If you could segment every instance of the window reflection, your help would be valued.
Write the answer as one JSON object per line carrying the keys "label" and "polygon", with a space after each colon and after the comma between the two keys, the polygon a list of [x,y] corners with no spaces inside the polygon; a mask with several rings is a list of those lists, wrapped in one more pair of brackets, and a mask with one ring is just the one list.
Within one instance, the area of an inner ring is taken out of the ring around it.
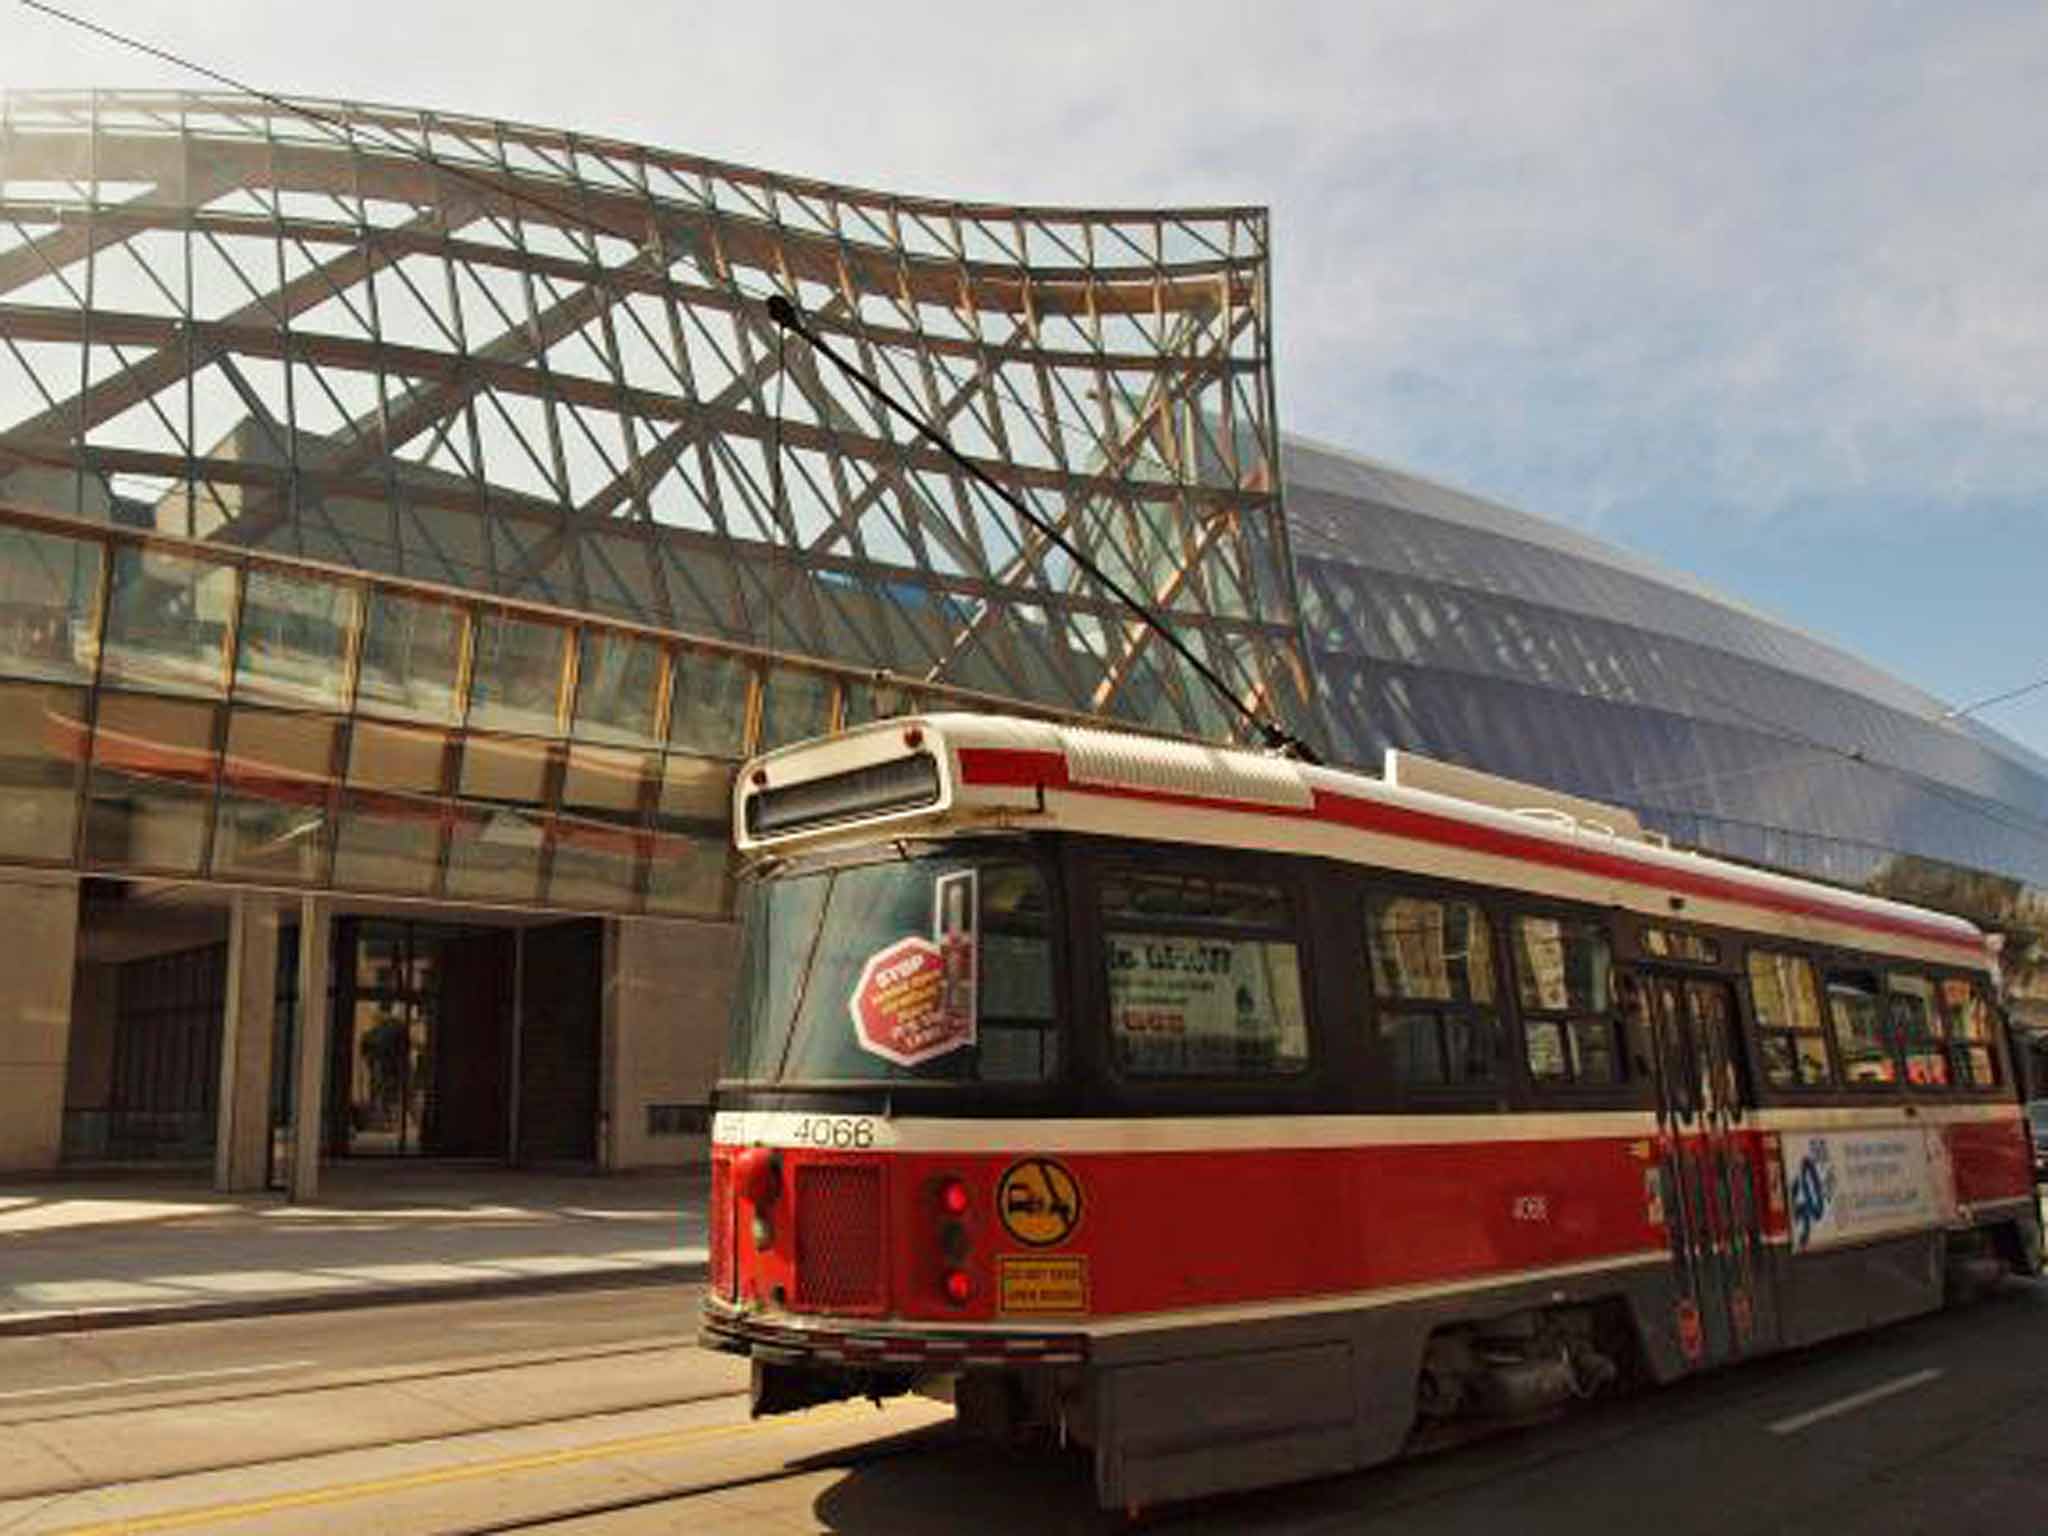
{"label": "window reflection", "polygon": [[78,763],[84,754],[83,695],[79,690],[34,684],[0,684],[0,856],[23,859],[69,861],[73,858],[77,810]]}
{"label": "window reflection", "polygon": [[652,776],[656,759],[654,753],[623,751],[578,745],[571,748],[564,778],[561,813],[555,823],[548,899],[555,904],[626,908],[635,904],[638,863],[650,840],[641,828],[642,787]]}
{"label": "window reflection", "polygon": [[213,864],[216,872],[297,883],[317,882],[323,871],[337,721],[238,708],[230,718],[216,826]]}
{"label": "window reflection", "polygon": [[101,696],[92,752],[93,761],[88,796],[86,858],[96,864],[189,873],[198,871],[204,853],[214,770],[215,708],[211,705],[108,692]]}
{"label": "window reflection", "polygon": [[0,528],[0,672],[37,679],[86,683],[91,680],[96,639],[94,622],[101,566],[100,544],[16,528]]}
{"label": "window reflection", "polygon": [[722,654],[685,651],[678,655],[671,711],[670,741],[673,746],[708,755],[737,758],[743,753],[746,737],[749,672],[736,658]]}
{"label": "window reflection", "polygon": [[1753,949],[1747,959],[1756,1024],[1766,1078],[1774,1087],[1827,1086],[1833,1076],[1827,1049],[1819,991],[1812,965],[1803,956]]}
{"label": "window reflection", "polygon": [[1845,973],[1830,976],[1827,986],[1827,1003],[1843,1079],[1851,1085],[1891,1085],[1898,1079],[1892,1043],[1885,1030],[1875,979],[1867,973]]}
{"label": "window reflection", "polygon": [[223,693],[235,597],[235,569],[229,565],[127,546],[113,548],[109,609],[102,667],[103,682],[141,684],[161,691],[216,697]]}
{"label": "window reflection", "polygon": [[1500,1021],[1497,1009],[1490,923],[1484,908],[1462,900],[1374,893],[1366,901],[1366,925],[1375,991],[1382,1003],[1377,1032],[1397,1081],[1412,1086],[1459,1086],[1494,1082],[1500,1074]]}
{"label": "window reflection", "polygon": [[343,582],[308,579],[256,566],[248,571],[238,638],[237,700],[306,705],[339,709],[345,704],[347,654],[360,609],[360,590]]}
{"label": "window reflection", "polygon": [[777,667],[768,671],[763,687],[759,751],[822,735],[830,729],[836,682],[829,675],[802,669]]}
{"label": "window reflection", "polygon": [[479,617],[472,679],[469,723],[477,728],[551,735],[558,732],[569,634],[565,626],[516,618],[508,614],[487,612]]}
{"label": "window reflection", "polygon": [[458,719],[466,617],[462,609],[450,603],[414,598],[374,588],[369,594],[357,692],[358,709],[431,723],[452,724]]}
{"label": "window reflection", "polygon": [[528,805],[538,804],[546,799],[546,777],[554,750],[546,743],[525,738],[470,736],[464,745],[458,779],[458,793],[465,798]]}
{"label": "window reflection", "polygon": [[337,834],[333,879],[336,886],[417,894],[430,891],[435,883],[446,803],[440,796],[447,752],[447,734],[439,731],[359,721],[352,730],[347,787]]}
{"label": "window reflection", "polygon": [[728,870],[733,764],[673,754],[664,765],[647,880],[649,911],[719,916],[729,913],[732,894]]}
{"label": "window reflection", "polygon": [[472,737],[464,744],[459,781],[460,802],[451,821],[447,883],[449,895],[532,901],[537,895],[548,777],[553,750],[548,744],[524,738]]}
{"label": "window reflection", "polygon": [[590,628],[581,635],[578,685],[573,734],[581,739],[620,745],[657,745],[660,697],[666,663],[664,648],[652,639]]}
{"label": "window reflection", "polygon": [[1888,980],[1890,1025],[1903,1053],[1909,1082],[1921,1088],[1946,1088],[1950,1080],[1950,1066],[1932,984],[1925,976],[1894,972]]}

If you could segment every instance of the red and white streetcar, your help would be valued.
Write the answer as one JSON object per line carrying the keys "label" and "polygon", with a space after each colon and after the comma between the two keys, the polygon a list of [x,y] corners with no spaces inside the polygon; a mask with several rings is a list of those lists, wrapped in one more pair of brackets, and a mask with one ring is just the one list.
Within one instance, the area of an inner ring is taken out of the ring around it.
{"label": "red and white streetcar", "polygon": [[752,1357],[757,1412],[916,1389],[951,1396],[967,1424],[1004,1435],[1044,1430],[1092,1447],[1102,1503],[1124,1507],[1358,1468],[1461,1420],[1516,1417],[1629,1378],[1654,1381],[1921,1313],[2004,1272],[2037,1273],[2042,1249],[2030,1158],[1982,934],[1963,920],[1673,850],[1582,801],[1411,761],[1378,778],[1239,751],[1008,718],[938,715],[880,723],[765,755],[742,770],[735,795],[739,847],[753,861],[733,1030],[714,1121],[708,1342]]}

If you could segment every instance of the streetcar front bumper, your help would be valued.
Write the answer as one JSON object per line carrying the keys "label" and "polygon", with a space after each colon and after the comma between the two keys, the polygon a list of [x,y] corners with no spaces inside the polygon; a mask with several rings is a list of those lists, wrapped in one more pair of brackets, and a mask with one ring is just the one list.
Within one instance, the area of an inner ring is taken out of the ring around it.
{"label": "streetcar front bumper", "polygon": [[917,1374],[1006,1367],[1082,1365],[1088,1358],[1086,1334],[895,1325],[835,1318],[808,1319],[789,1314],[748,1310],[708,1296],[703,1303],[699,1340],[704,1347],[775,1364],[886,1369]]}

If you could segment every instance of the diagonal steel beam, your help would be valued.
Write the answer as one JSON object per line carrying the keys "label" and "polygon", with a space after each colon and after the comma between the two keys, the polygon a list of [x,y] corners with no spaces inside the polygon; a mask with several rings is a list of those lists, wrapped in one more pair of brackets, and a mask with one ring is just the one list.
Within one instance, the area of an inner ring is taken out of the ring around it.
{"label": "diagonal steel beam", "polygon": [[[713,412],[738,409],[775,377],[777,351],[767,351],[742,369],[715,396],[661,439],[580,506],[562,528],[545,535],[500,582],[505,595],[517,595],[560,555],[563,546],[583,526],[603,520],[636,494],[644,496],[649,486],[679,460],[684,453],[712,437]],[[836,299],[827,311],[837,307]]]}
{"label": "diagonal steel beam", "polygon": [[[311,464],[323,473],[347,475],[388,454],[463,407],[486,387],[486,375],[471,364],[531,362],[617,302],[620,293],[594,282],[554,304],[530,320],[517,320],[485,345],[462,354],[449,354],[456,366],[452,376],[407,391],[395,409],[382,405],[349,424],[350,440],[317,445]],[[275,495],[245,511],[222,535],[230,542],[252,545],[270,533],[289,513],[288,497]],[[646,257],[636,255],[628,265],[640,264]]]}
{"label": "diagonal steel beam", "polygon": [[[1169,374],[1163,372],[1155,381],[1146,402],[1107,455],[1106,473],[1121,476],[1137,457],[1161,415],[1181,403],[1188,394],[1219,373],[1218,360],[1227,358],[1228,350],[1244,323],[1243,317],[1218,339],[1201,366],[1182,367]],[[943,681],[955,662],[979,639],[981,633],[1008,605],[989,605],[958,635],[947,655],[925,674],[928,681]],[[1018,556],[993,576],[999,583],[1020,570],[1035,569],[1051,541],[1049,536],[1033,529],[1022,542]],[[1053,524],[1064,534],[1072,528],[1080,507],[1071,501]]]}
{"label": "diagonal steel beam", "polygon": [[[1239,513],[1219,512],[1212,514],[1188,556],[1157,589],[1148,595],[1153,611],[1167,614],[1202,562],[1227,533],[1236,533]],[[1125,640],[1120,654],[1111,661],[1108,669],[1092,694],[1090,709],[1102,713],[1119,696],[1154,635],[1149,625],[1132,624],[1123,626]]]}
{"label": "diagonal steel beam", "polygon": [[[177,382],[185,373],[188,361],[185,349],[173,343],[125,365],[121,370],[37,417],[21,423],[8,435],[18,441],[79,438],[147,397]],[[324,301],[332,289],[365,281],[392,260],[373,239],[363,246],[353,247],[212,324],[223,327],[256,324],[280,325]],[[453,205],[420,214],[412,223],[421,226],[462,217]]]}

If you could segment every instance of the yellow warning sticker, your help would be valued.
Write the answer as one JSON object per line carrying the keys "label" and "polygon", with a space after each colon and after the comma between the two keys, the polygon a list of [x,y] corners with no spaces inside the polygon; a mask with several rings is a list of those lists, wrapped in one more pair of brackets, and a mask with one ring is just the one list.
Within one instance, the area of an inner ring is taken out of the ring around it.
{"label": "yellow warning sticker", "polygon": [[1083,1208],[1079,1181],[1062,1163],[1047,1157],[1031,1157],[1013,1164],[1003,1175],[997,1190],[997,1209],[1004,1228],[1014,1240],[1031,1247],[1049,1247],[1064,1242],[1078,1226]]}
{"label": "yellow warning sticker", "polygon": [[1087,1258],[1080,1256],[1001,1255],[998,1259],[998,1307],[1005,1314],[1061,1314],[1086,1312],[1088,1305]]}

